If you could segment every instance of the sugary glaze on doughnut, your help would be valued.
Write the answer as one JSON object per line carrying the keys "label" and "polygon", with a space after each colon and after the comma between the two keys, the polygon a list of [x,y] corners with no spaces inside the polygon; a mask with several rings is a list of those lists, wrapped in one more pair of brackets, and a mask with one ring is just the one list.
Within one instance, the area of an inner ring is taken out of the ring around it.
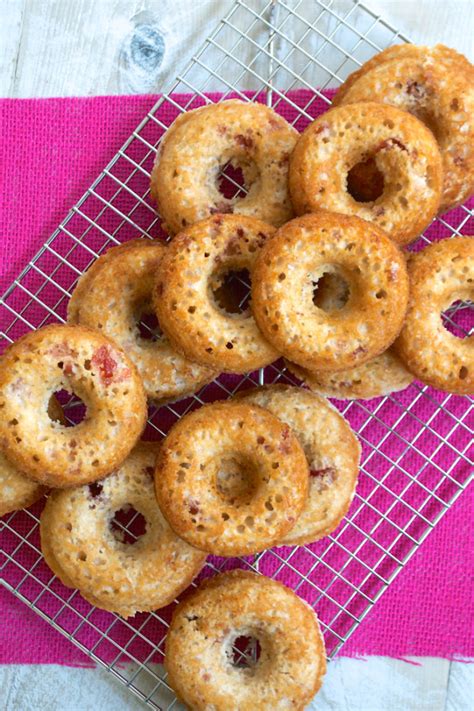
{"label": "sugary glaze on doughnut", "polygon": [[[262,104],[237,100],[230,100],[209,105],[181,114],[175,121],[162,139],[151,177],[151,195],[157,203],[167,229],[172,233],[216,213],[233,213],[257,218],[278,227],[292,217],[293,213],[288,193],[288,160],[297,138],[297,131],[272,109]],[[248,192],[243,198],[226,199],[219,191],[217,183],[220,170],[229,163],[242,170]]]}
{"label": "sugary glaze on doughnut", "polygon": [[439,210],[444,212],[465,201],[474,191],[474,68],[465,58],[451,50],[438,48],[414,47],[408,53],[392,52],[391,59],[387,57],[364,66],[342,86],[334,100],[335,105],[367,101],[375,101],[391,105],[411,113],[424,122],[433,133],[439,145],[443,161],[443,193]]}
{"label": "sugary glaze on doughnut", "polygon": [[347,422],[327,400],[307,390],[293,386],[273,385],[244,392],[242,400],[267,409],[290,427],[303,447],[309,466],[309,484],[308,497],[303,510],[294,528],[279,541],[283,545],[304,545],[315,541],[335,530],[346,513],[354,495],[357,481],[361,449],[357,438]]}
{"label": "sugary glaze on doughnut", "polygon": [[179,398],[194,392],[217,376],[217,371],[189,360],[175,351],[163,333],[155,340],[141,338],[137,323],[143,313],[153,313],[152,296],[156,270],[167,248],[163,243],[140,238],[110,249],[94,263],[80,279],[68,305],[68,320],[72,323],[78,323],[99,330],[125,351],[137,368],[142,379],[147,396],[152,401],[161,403]]}
{"label": "sugary glaze on doughnut", "polygon": [[[253,312],[258,325],[269,342],[288,359],[310,370],[336,371],[362,365],[387,349],[401,330],[408,297],[408,280],[404,257],[395,244],[376,226],[358,218],[322,211],[294,219],[278,230],[276,234],[262,249],[255,267],[252,292]],[[328,273],[344,280],[348,287],[348,299],[342,308],[329,308],[324,304],[317,305],[313,300],[314,286],[323,275]]]}
{"label": "sugary glaze on doughnut", "polygon": [[[30,506],[42,497],[46,490],[45,487],[30,479],[21,472],[0,452],[0,516],[1,516],[19,509],[26,508]],[[51,419],[65,425],[65,419],[63,411],[57,399],[53,396],[50,400],[48,406],[48,414]]]}
{"label": "sugary glaze on doughnut", "polygon": [[375,358],[357,367],[335,372],[311,371],[300,367],[286,360],[287,368],[311,390],[322,395],[339,399],[369,399],[387,395],[407,388],[413,382],[414,377],[405,367],[392,347]]}
{"label": "sugary glaze on doughnut", "polygon": [[164,441],[159,453],[155,476],[156,493],[161,510],[176,533],[189,543],[207,552],[224,556],[246,555],[260,551],[277,543],[295,524],[304,506],[308,489],[308,467],[303,450],[289,427],[265,409],[241,402],[226,402],[207,405],[185,416],[175,424]]}
{"label": "sugary glaze on doughnut", "polygon": [[[150,611],[167,605],[189,585],[202,567],[206,556],[177,537],[166,522],[155,500],[153,486],[153,472],[158,446],[140,442],[118,470],[97,484],[52,493],[49,497],[41,518],[41,542],[45,559],[53,571],[67,586],[78,588],[85,598],[98,607],[129,617],[140,611]],[[146,521],[146,531],[133,543],[125,542],[110,528],[114,513],[126,506],[131,507],[143,515]]]}
{"label": "sugary glaze on doughnut", "polygon": [[[292,591],[280,583],[249,571],[233,570],[208,579],[176,608],[167,636],[165,662],[169,683],[187,706],[197,711],[228,711],[233,708],[242,711],[280,711],[291,709],[302,711],[320,688],[326,669],[325,649],[317,617],[313,610]],[[232,643],[241,636],[254,636],[260,642],[260,655],[257,662],[245,667],[233,663]]]}
{"label": "sugary glaze on doughnut", "polygon": [[[290,160],[289,187],[295,211],[300,215],[322,209],[360,217],[379,226],[399,245],[409,244],[427,227],[438,211],[441,196],[443,176],[442,160],[438,145],[430,130],[414,116],[391,106],[369,101],[336,107],[326,112],[309,125],[299,138]],[[349,191],[348,176],[353,167],[372,159],[383,176],[383,193],[367,203],[355,199]]]}
{"label": "sugary glaze on doughnut", "polygon": [[438,389],[461,394],[474,394],[474,335],[459,339],[443,326],[441,315],[455,301],[474,301],[474,237],[455,237],[431,244],[418,253],[411,255],[408,265],[410,281],[410,299],[404,326],[394,346],[406,366],[417,378]]}
{"label": "sugary glaze on doughnut", "polygon": [[[140,378],[134,366],[125,354],[100,333],[81,326],[51,325],[27,334],[9,347],[0,359],[0,406],[2,413],[0,420],[0,445],[9,460],[20,470],[39,483],[55,487],[73,486],[100,479],[120,465],[137,441],[146,423],[146,398]],[[48,416],[48,403],[52,394],[61,390],[73,392],[86,404],[87,412],[84,420],[74,427],[65,427]]]}
{"label": "sugary glaze on doughnut", "polygon": [[173,239],[161,261],[157,272],[154,302],[159,323],[176,350],[193,360],[224,371],[241,373],[248,372],[267,365],[278,357],[278,352],[262,337],[249,308],[241,313],[229,313],[219,304],[214,295],[227,273],[247,269],[252,280],[254,266],[261,247],[276,232],[274,227],[253,218],[234,215],[217,215],[185,229]]}

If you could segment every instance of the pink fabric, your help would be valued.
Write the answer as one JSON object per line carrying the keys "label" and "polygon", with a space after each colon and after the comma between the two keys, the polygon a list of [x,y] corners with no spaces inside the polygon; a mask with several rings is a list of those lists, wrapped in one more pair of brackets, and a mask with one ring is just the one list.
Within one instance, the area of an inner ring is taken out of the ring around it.
{"label": "pink fabric", "polygon": [[[156,97],[133,96],[42,100],[5,100],[0,102],[1,122],[1,175],[0,214],[2,229],[0,248],[0,294],[15,277],[54,229],[154,103]],[[471,579],[472,559],[471,545],[472,494],[466,492],[442,521],[340,652],[349,656],[379,654],[400,657],[408,655],[429,655],[466,658],[473,656]],[[87,664],[87,657],[8,592],[0,589],[0,663],[42,663]],[[130,638],[127,628],[119,621],[108,634],[110,640],[95,648],[100,657],[112,662],[117,653],[113,639],[124,645]],[[433,424],[453,446],[464,448],[470,435],[465,427],[452,433],[453,419],[434,419]],[[288,567],[279,573],[277,559],[269,553],[263,558],[261,570],[291,584],[296,582]],[[355,409],[351,421],[373,445],[381,440],[375,423],[364,429],[365,411]],[[418,471],[420,464],[415,453],[404,454],[391,439],[390,457],[402,456],[403,466],[410,471]],[[145,641],[137,638],[130,643],[129,652],[142,659],[153,651]],[[289,561],[301,572],[309,572],[313,559],[298,551]],[[89,649],[98,639],[98,634],[84,625],[76,635]],[[466,404],[463,398],[452,398],[449,405],[450,411],[460,417],[466,416]],[[106,630],[113,618],[97,610],[91,617],[99,630]],[[26,580],[20,589],[30,601],[42,590],[36,583]],[[23,512],[11,523],[27,534],[33,522]],[[340,540],[352,551],[359,544],[352,529]],[[433,454],[435,444],[423,433],[419,447],[426,454]],[[19,554],[27,570],[36,558],[24,545]],[[395,422],[401,411],[394,408],[378,414],[385,422]],[[426,422],[433,410],[431,404],[422,402],[416,413]],[[372,470],[377,476],[387,472],[387,464],[381,458],[372,462]],[[453,461],[450,453],[443,449],[443,456],[434,459],[440,467],[447,469]],[[409,441],[418,431],[413,423],[398,426]],[[292,100],[304,107],[312,97],[307,91],[292,96]],[[16,542],[4,531],[1,545],[12,552]],[[370,525],[370,511],[365,511],[356,520],[362,529]],[[351,592],[335,588],[330,590],[335,599],[344,601]],[[438,224],[430,228],[433,238],[446,236],[446,229]],[[152,636],[157,644],[163,636],[161,625],[156,620]],[[422,473],[426,486],[437,473],[427,466]],[[308,109],[315,116],[324,109],[323,101],[316,101]],[[51,576],[41,562],[38,566],[38,578],[47,581]],[[458,209],[446,217],[454,226],[460,223],[461,215]],[[84,612],[90,608],[77,595],[72,605]],[[401,404],[413,401],[413,391],[396,396]],[[462,462],[455,471],[461,480],[465,478],[468,464]],[[395,540],[388,531],[382,531],[380,541],[385,545]],[[167,124],[172,117],[171,108],[164,107],[160,116]],[[46,602],[42,608],[49,616],[58,611],[52,603]],[[326,606],[322,611],[323,619],[330,621],[336,613]],[[70,631],[76,626],[70,618],[64,625],[60,614],[57,622]],[[16,585],[24,576],[8,573],[4,576]],[[311,601],[313,592],[302,585],[298,592]],[[313,547],[320,556],[326,549],[328,542],[321,542]],[[360,484],[362,494],[370,494],[370,482],[365,480]],[[328,581],[322,570],[316,582],[323,588]],[[293,110],[289,104],[282,107],[282,114],[290,118]],[[53,583],[63,598],[69,596],[59,583]],[[132,627],[137,629],[146,616],[138,616]],[[291,554],[290,549],[279,549],[279,554],[286,558]],[[433,390],[432,397],[442,403],[445,398]],[[0,327],[4,329],[7,315],[2,310]],[[465,234],[473,234],[472,223],[464,226]],[[378,568],[381,575],[389,575],[392,569]],[[354,581],[363,573],[355,569],[351,574]],[[382,499],[376,503],[383,511],[385,503]],[[403,555],[394,542],[394,554]],[[349,628],[341,623],[341,635]],[[419,534],[415,527],[410,530],[415,537]],[[164,610],[163,617],[168,618],[170,610]],[[413,506],[422,505],[413,497]],[[38,543],[35,533],[30,540]]]}

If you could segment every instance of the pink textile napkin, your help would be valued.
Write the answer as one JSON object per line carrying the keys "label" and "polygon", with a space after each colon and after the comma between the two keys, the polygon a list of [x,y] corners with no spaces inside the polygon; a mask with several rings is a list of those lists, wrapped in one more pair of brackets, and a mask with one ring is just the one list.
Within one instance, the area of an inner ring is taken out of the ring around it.
{"label": "pink textile napkin", "polygon": [[[0,293],[8,285],[51,233],[155,102],[156,96],[128,96],[75,99],[29,100],[4,100],[0,102],[1,131],[0,196],[1,237],[0,242]],[[442,521],[340,652],[348,656],[375,654],[402,657],[409,655],[430,655],[451,658],[473,657],[470,564],[472,557],[470,533],[472,516],[472,494],[466,492]],[[0,589],[0,663],[43,663],[86,664],[88,658],[7,591]],[[447,230],[439,225],[430,228],[433,238],[447,236]],[[311,112],[314,116],[325,108],[321,100],[311,105]],[[446,217],[449,224],[460,224],[459,210]],[[302,92],[298,104],[304,106],[310,94]],[[464,227],[466,234],[472,234],[472,224]]]}

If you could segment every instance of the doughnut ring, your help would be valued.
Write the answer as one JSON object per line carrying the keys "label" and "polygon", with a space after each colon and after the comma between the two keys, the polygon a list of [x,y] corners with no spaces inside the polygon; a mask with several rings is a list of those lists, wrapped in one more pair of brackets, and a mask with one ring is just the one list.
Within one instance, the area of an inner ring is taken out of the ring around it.
{"label": "doughnut ring", "polygon": [[[8,459],[21,471],[39,483],[59,488],[92,482],[107,475],[124,460],[140,436],[146,421],[146,398],[138,373],[126,355],[101,334],[81,326],[71,326],[55,324],[28,333],[7,349],[0,360],[0,445]],[[87,408],[85,419],[74,427],[66,427],[52,420],[48,414],[48,403],[52,394],[62,389],[74,393],[82,399]]]}
{"label": "doughnut ring", "polygon": [[394,60],[417,59],[421,57],[434,65],[440,65],[448,72],[462,73],[472,80],[474,76],[474,70],[473,66],[466,57],[455,50],[441,44],[431,47],[408,44],[401,44],[392,46],[380,52],[367,61],[357,70],[350,74],[339,88],[332,101],[333,106],[340,105],[346,94],[360,77],[382,64]]}
{"label": "doughnut ring", "polygon": [[[297,131],[272,109],[262,104],[237,100],[230,100],[217,104],[211,104],[182,114],[174,122],[162,140],[151,175],[151,195],[157,204],[167,230],[174,233],[215,213],[234,213],[254,217],[276,226],[281,225],[293,216],[288,190],[288,162],[297,138]],[[248,192],[244,197],[227,199],[218,190],[219,171],[228,164],[241,169]]]}
{"label": "doughnut ring", "polygon": [[338,105],[375,100],[409,112],[424,122],[433,133],[439,145],[443,162],[443,190],[439,212],[445,212],[468,199],[474,191],[474,69],[465,58],[452,51],[453,59],[434,48],[415,47],[404,56],[378,62],[369,67],[364,65],[347,87],[344,83],[333,101]]}
{"label": "doughnut ring", "polygon": [[68,319],[70,323],[77,323],[99,330],[125,351],[137,368],[142,379],[148,398],[154,402],[161,403],[191,394],[213,380],[219,374],[210,368],[190,361],[174,351],[165,335],[160,335],[157,340],[141,338],[138,326],[141,314],[153,311],[151,301],[156,269],[167,249],[163,243],[139,238],[110,249],[96,261],[80,279],[68,305]]}
{"label": "doughnut ring", "polygon": [[[165,665],[171,686],[186,705],[196,711],[228,711],[233,708],[242,711],[281,711],[288,709],[303,711],[320,687],[326,670],[325,648],[317,617],[311,607],[283,584],[258,574],[237,569],[206,580],[175,609],[166,640]],[[236,652],[236,643],[244,637],[257,639],[260,645],[260,655],[257,661]]]}
{"label": "doughnut ring", "polygon": [[[40,499],[46,491],[45,487],[30,479],[22,473],[0,452],[0,516],[7,514],[20,509],[27,508]],[[48,406],[48,414],[50,418],[64,425],[66,422],[63,411],[57,399],[53,396],[50,400]]]}
{"label": "doughnut ring", "polygon": [[[323,209],[360,217],[379,226],[398,244],[403,245],[414,241],[437,214],[441,196],[443,179],[442,158],[437,144],[431,132],[419,119],[391,106],[370,102],[335,107],[319,117],[307,127],[299,139],[291,157],[289,178],[290,192],[295,210],[299,215]],[[348,182],[352,168],[368,163],[372,158],[383,177],[383,193],[367,203],[356,200],[349,191]]]}
{"label": "doughnut ring", "polygon": [[209,553],[221,556],[248,555],[265,549],[277,543],[293,527],[305,504],[308,488],[308,465],[302,448],[288,426],[264,409],[240,402],[225,402],[207,405],[186,415],[173,426],[163,443],[159,453],[155,476],[156,495],[162,512],[175,532],[190,544]]}
{"label": "doughnut ring", "polygon": [[[254,270],[252,293],[254,316],[262,332],[272,345],[289,360],[309,370],[322,371],[336,371],[358,366],[372,359],[388,348],[401,330],[408,299],[408,280],[404,256],[393,242],[376,225],[365,222],[359,218],[322,211],[295,219],[288,223],[263,247]],[[347,286],[348,298],[343,307],[338,309],[328,308],[313,301],[313,287],[328,273],[344,280]]]}
{"label": "doughnut ring", "polygon": [[220,306],[214,295],[216,291],[223,283],[226,273],[248,269],[251,278],[258,253],[267,239],[274,234],[275,228],[253,218],[238,215],[217,215],[189,227],[175,237],[167,248],[158,268],[154,293],[155,308],[159,322],[174,348],[190,359],[227,372],[245,373],[267,365],[278,357],[278,352],[263,338],[248,308],[241,313],[229,313]]}
{"label": "doughnut ring", "polygon": [[387,395],[393,392],[404,390],[413,382],[414,377],[405,367],[392,347],[373,359],[357,367],[335,372],[311,371],[300,367],[286,360],[286,365],[291,373],[305,384],[312,391],[328,397],[339,399],[369,399]]}
{"label": "doughnut ring", "polygon": [[474,335],[459,339],[444,328],[440,314],[456,301],[474,301],[474,239],[470,237],[455,237],[431,244],[421,251],[411,256],[408,265],[410,281],[410,299],[405,322],[399,337],[395,343],[396,350],[408,369],[423,382],[444,391],[462,394],[474,394]]}
{"label": "doughnut ring", "polygon": [[[155,444],[141,442],[115,472],[101,482],[50,494],[41,518],[41,543],[46,562],[66,586],[79,589],[83,597],[96,606],[129,617],[140,611],[151,611],[167,605],[188,586],[205,563],[205,554],[190,546],[174,534],[161,513],[154,496],[152,476],[158,448]],[[146,519],[146,530],[142,536],[129,543],[114,532],[110,525],[115,513],[125,507],[132,507]]]}
{"label": "doughnut ring", "polygon": [[273,385],[254,389],[243,393],[242,401],[267,409],[290,427],[303,447],[309,466],[309,484],[308,497],[304,508],[293,529],[280,541],[280,545],[302,545],[314,542],[334,531],[347,512],[355,492],[360,460],[361,448],[356,436],[347,422],[327,400],[307,390],[295,386]]}

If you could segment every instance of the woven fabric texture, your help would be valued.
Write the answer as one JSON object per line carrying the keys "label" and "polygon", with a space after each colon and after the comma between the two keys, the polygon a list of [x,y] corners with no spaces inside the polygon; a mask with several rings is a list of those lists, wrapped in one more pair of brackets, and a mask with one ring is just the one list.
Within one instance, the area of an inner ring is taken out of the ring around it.
{"label": "woven fabric texture", "polygon": [[[123,96],[78,99],[6,100],[0,102],[1,131],[0,194],[0,293],[8,286],[51,233],[155,102],[156,96]],[[473,496],[467,491],[448,513],[342,650],[346,656],[383,655],[398,657],[410,655],[428,655],[452,658],[473,657],[470,569],[472,565],[471,526]],[[38,663],[87,664],[87,657],[7,591],[0,589],[0,663]],[[441,225],[430,228],[433,239],[445,237],[449,233]],[[324,102],[314,102],[311,111],[315,115],[323,110]],[[167,124],[172,117],[165,107],[160,116]],[[466,225],[466,234],[473,234],[472,225]],[[299,105],[304,105],[308,97],[306,92]]]}

